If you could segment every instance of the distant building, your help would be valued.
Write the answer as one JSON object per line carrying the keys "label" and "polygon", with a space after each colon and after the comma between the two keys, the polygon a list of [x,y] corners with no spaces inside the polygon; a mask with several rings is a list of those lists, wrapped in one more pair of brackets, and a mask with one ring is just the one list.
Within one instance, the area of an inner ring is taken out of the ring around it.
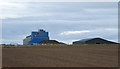
{"label": "distant building", "polygon": [[40,44],[59,44],[59,42],[55,40],[44,40],[40,42],[38,43]]}
{"label": "distant building", "polygon": [[39,44],[64,44],[66,43],[59,42],[55,40],[42,40],[44,41],[40,41]]}
{"label": "distant building", "polygon": [[39,30],[38,31],[38,32],[33,31],[31,34],[32,35],[27,36],[23,41],[23,45],[34,45],[39,43],[40,41],[45,40],[49,40],[48,32],[47,32],[42,29],[41,29]]}
{"label": "distant building", "polygon": [[118,43],[110,41],[100,38],[87,38],[89,39],[84,39],[77,41],[73,42],[73,44],[118,44]]}

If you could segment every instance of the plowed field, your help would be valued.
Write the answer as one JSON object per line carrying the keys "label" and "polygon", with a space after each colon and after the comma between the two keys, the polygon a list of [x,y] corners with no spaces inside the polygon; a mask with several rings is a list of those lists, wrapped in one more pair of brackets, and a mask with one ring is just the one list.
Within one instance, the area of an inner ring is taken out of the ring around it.
{"label": "plowed field", "polygon": [[51,46],[41,47],[33,48],[35,47],[29,48],[3,48],[2,51],[2,57],[3,67],[117,67],[118,65],[118,46],[116,45],[101,45],[103,46],[97,45],[92,45],[88,46],[88,45],[86,46]]}

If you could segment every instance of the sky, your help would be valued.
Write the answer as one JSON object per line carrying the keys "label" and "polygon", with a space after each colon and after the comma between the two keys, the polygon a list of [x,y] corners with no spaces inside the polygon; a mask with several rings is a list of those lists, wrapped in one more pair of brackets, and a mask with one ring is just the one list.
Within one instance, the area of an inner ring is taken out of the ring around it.
{"label": "sky", "polygon": [[51,40],[57,40],[65,43],[70,44],[74,41],[81,40],[81,39],[90,38],[99,37],[112,41],[118,42],[118,3],[116,2],[41,2],[30,0],[32,1],[21,1],[5,2],[1,4],[0,5],[1,6],[0,10],[0,16],[1,26],[0,26],[2,29],[0,32],[2,32],[1,36],[2,43],[10,44],[11,43],[15,43],[22,44],[23,40],[26,36],[30,35],[32,31],[38,31],[38,29],[43,29],[49,32],[49,36]]}

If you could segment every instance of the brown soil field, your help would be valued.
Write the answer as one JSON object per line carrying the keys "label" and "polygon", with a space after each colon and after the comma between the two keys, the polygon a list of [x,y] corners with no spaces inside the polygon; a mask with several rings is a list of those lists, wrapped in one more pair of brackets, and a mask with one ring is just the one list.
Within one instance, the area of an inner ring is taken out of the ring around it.
{"label": "brown soil field", "polygon": [[83,45],[85,46],[46,46],[42,47],[20,48],[3,48],[2,51],[2,66],[5,67],[117,67],[118,65],[118,45],[85,45],[87,46]]}

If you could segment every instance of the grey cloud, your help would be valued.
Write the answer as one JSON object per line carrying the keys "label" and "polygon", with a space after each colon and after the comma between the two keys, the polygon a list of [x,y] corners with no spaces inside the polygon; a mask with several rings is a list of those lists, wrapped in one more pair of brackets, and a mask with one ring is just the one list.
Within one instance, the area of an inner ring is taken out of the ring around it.
{"label": "grey cloud", "polygon": [[[41,28],[46,30],[51,34],[49,35],[51,39],[56,39],[61,41],[70,42],[73,40],[75,40],[92,37],[96,37],[98,36],[106,38],[112,40],[117,40],[117,31],[111,31],[105,30],[103,29],[109,28],[116,29],[118,28],[117,19],[117,14],[115,8],[116,10],[117,4],[115,3],[77,3],[41,3],[37,2],[39,3],[27,3],[27,9],[22,12],[23,13],[17,14],[23,17],[15,18],[8,18],[3,20],[2,31],[4,42],[9,43],[9,41],[13,40],[13,41],[22,43],[22,41],[25,37],[31,33],[31,31],[36,31]],[[94,31],[87,34],[78,34],[66,36],[65,35],[61,36],[60,33],[64,31],[76,31],[79,30],[87,30]],[[103,12],[98,13],[98,11],[96,12],[97,8],[98,9]],[[109,10],[104,10],[106,9],[111,9]],[[92,9],[94,11],[91,11]],[[17,10],[16,14],[18,12]],[[89,9],[87,10],[84,9]],[[90,8],[91,10],[89,10]]]}

